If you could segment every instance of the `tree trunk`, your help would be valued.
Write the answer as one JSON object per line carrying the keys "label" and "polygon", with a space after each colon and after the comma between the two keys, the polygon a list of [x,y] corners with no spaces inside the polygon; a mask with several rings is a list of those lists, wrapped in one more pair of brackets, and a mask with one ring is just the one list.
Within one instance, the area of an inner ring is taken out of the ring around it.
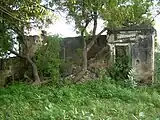
{"label": "tree trunk", "polygon": [[36,64],[32,61],[30,57],[27,56],[26,58],[29,63],[31,64],[32,68],[33,75],[35,80],[33,84],[35,84],[36,85],[41,83],[40,76],[39,78],[38,70]]}
{"label": "tree trunk", "polygon": [[86,40],[84,38],[83,34],[80,36],[82,37],[83,45],[84,45],[83,48],[83,61],[82,59],[83,63],[81,72],[79,72],[77,76],[74,78],[74,82],[76,82],[81,81],[79,80],[83,77],[87,70],[87,61],[88,63],[87,58],[87,49]]}
{"label": "tree trunk", "polygon": [[86,71],[87,69],[87,48],[86,41],[83,37],[84,48],[83,46],[83,69],[81,70]]}
{"label": "tree trunk", "polygon": [[81,32],[81,36],[83,43],[84,47],[83,45],[83,60],[82,61],[83,63],[81,72],[79,72],[77,76],[75,76],[74,80],[75,84],[77,82],[83,77],[87,70],[87,48],[86,41],[84,37],[84,33],[91,20],[86,20],[86,23],[84,27]]}
{"label": "tree trunk", "polygon": [[74,78],[74,82],[77,82],[83,77],[87,70],[88,66],[88,61],[87,56],[88,52],[94,44],[97,39],[101,34],[107,30],[105,27],[96,37],[97,22],[97,17],[98,19],[97,14],[97,12],[94,12],[94,20],[93,18],[94,22],[93,28],[92,39],[91,41],[87,46],[86,41],[84,37],[84,32],[86,29],[90,21],[86,22],[86,24],[84,28],[83,30],[82,28],[81,35],[84,47],[83,48],[83,60],[82,71],[78,73],[78,75]]}

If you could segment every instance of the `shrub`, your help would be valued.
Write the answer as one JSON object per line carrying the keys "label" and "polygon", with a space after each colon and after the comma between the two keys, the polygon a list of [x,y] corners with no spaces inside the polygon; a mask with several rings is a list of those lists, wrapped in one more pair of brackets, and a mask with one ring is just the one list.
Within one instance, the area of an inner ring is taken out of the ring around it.
{"label": "shrub", "polygon": [[57,81],[58,80],[60,75],[59,70],[59,68],[61,61],[59,54],[60,50],[60,40],[62,39],[57,36],[48,36],[43,45],[44,46],[41,46],[38,50],[36,54],[36,63],[41,76],[43,76],[43,78],[48,77],[46,78],[51,79],[55,81]]}
{"label": "shrub", "polygon": [[112,79],[118,80],[122,80],[125,81],[123,80],[128,79],[128,74],[130,70],[130,68],[129,64],[125,64],[129,62],[128,61],[129,58],[125,56],[126,57],[121,57],[117,58],[115,63],[107,70],[109,77],[113,78]]}
{"label": "shrub", "polygon": [[128,79],[125,80],[125,82],[128,87],[135,88],[137,85],[137,77],[136,79],[137,71],[136,73],[135,69],[131,69],[128,74]]}

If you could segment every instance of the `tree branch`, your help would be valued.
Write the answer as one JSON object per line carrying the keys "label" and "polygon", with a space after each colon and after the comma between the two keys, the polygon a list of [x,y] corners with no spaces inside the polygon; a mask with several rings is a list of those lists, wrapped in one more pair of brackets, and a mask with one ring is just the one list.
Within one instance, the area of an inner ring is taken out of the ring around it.
{"label": "tree branch", "polygon": [[109,30],[109,29],[105,27],[102,31],[100,31],[98,35],[96,35],[93,39],[92,37],[92,41],[87,45],[87,53],[89,51],[94,44],[97,39],[101,34],[107,30]]}
{"label": "tree branch", "polygon": [[97,12],[94,12],[94,17],[93,18],[94,22],[93,29],[93,34],[91,35],[93,35],[92,39],[95,37],[97,28],[97,19],[98,15],[97,17]]}
{"label": "tree branch", "polygon": [[54,12],[56,11],[52,9],[43,5],[39,5],[42,7],[53,12]]}
{"label": "tree branch", "polygon": [[[0,7],[0,11],[3,13],[16,20],[27,24],[36,23],[34,22],[27,22],[20,19],[16,17],[14,16],[16,15],[14,15],[9,11],[1,6]],[[3,19],[3,18],[2,17],[2,19]]]}
{"label": "tree branch", "polygon": [[158,11],[158,12],[153,18],[150,22],[149,24],[151,24],[158,15],[160,15],[160,11]]}
{"label": "tree branch", "polygon": [[88,19],[90,20],[86,20],[86,23],[84,27],[81,31],[81,35],[85,33],[84,32],[88,26],[92,19]]}
{"label": "tree branch", "polygon": [[18,57],[25,59],[26,59],[26,57],[21,55],[16,52],[12,50],[9,50],[9,52],[17,56]]}

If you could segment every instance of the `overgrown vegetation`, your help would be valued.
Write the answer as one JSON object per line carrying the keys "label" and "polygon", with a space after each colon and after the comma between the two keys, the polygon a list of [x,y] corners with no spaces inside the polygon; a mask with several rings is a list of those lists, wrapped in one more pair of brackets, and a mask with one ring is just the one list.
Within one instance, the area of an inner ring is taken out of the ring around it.
{"label": "overgrown vegetation", "polygon": [[[88,62],[87,57],[89,50],[91,50],[97,39],[100,35],[107,31],[107,36],[111,35],[110,34],[110,30],[122,27],[126,27],[134,25],[149,24],[151,19],[149,12],[148,13],[149,9],[153,4],[153,2],[146,0],[148,1],[134,0],[126,1],[116,0],[112,1],[96,0],[78,1],[80,0],[63,0],[65,1],[61,1],[57,2],[59,7],[58,8],[63,11],[67,11],[67,15],[66,17],[68,21],[73,20],[75,23],[75,28],[80,35],[84,45],[83,48],[82,56],[83,58],[82,71],[74,78],[76,82],[77,81],[81,79],[88,70]],[[103,20],[104,24],[104,28],[100,31],[97,30],[98,22],[99,19]],[[91,40],[87,45],[86,41],[87,39],[83,36],[88,36],[92,39]],[[90,31],[87,28],[88,28],[90,24],[92,27]],[[146,14],[145,16],[144,18],[144,14]],[[138,13],[136,12],[139,11]]]}
{"label": "overgrown vegetation", "polygon": [[160,107],[160,87],[154,88],[144,88],[146,87],[134,89],[126,88],[123,86],[118,84],[114,84],[115,81],[107,78],[107,79],[92,81],[84,84],[65,86],[61,87],[45,86],[38,87],[21,84],[14,85],[4,89],[0,89],[0,119],[3,120],[7,119],[16,120],[63,120],[81,120],[79,119],[88,120],[112,120],[110,119],[117,120],[133,120],[137,119],[146,120],[156,120],[160,119],[160,113],[159,115]]}
{"label": "overgrown vegetation", "polygon": [[131,65],[130,67],[128,60],[129,62],[129,57],[125,56],[121,57],[116,58],[115,63],[107,70],[108,74],[112,79],[119,80],[123,80],[128,79],[128,75],[131,68]]}
{"label": "overgrown vegetation", "polygon": [[[75,23],[74,25],[75,29],[81,37],[84,45],[82,50],[83,56],[82,54],[83,62],[81,66],[81,72],[74,77],[75,81],[79,81],[85,74],[88,70],[88,62],[87,55],[89,51],[96,43],[96,41],[101,34],[107,31],[107,36],[111,35],[110,34],[111,30],[122,27],[129,27],[127,26],[146,24],[148,25],[152,23],[151,18],[151,14],[150,8],[154,5],[153,1],[147,0],[144,1],[140,0],[131,0],[127,1],[121,0],[108,1],[102,0],[86,0],[82,1],[76,0],[62,0],[64,1],[59,0],[53,1],[55,0],[49,0],[45,1],[41,0],[34,1],[26,0],[21,1],[17,0],[9,0],[7,1],[3,0],[0,3],[0,12],[1,10],[0,19],[0,49],[1,55],[8,54],[10,55],[11,53],[20,58],[28,62],[32,68],[32,74],[34,78],[34,84],[41,84],[42,82],[41,77],[49,76],[53,79],[57,79],[57,59],[53,60],[54,56],[50,55],[51,53],[47,51],[45,52],[46,57],[50,57],[48,63],[40,53],[38,57],[37,66],[33,59],[34,57],[37,45],[33,39],[33,41],[27,38],[26,35],[30,34],[31,30],[35,28],[41,30],[53,22],[57,18],[54,16],[57,12],[62,12],[66,11],[65,16],[68,22],[71,21]],[[103,27],[101,31],[97,31],[98,25],[98,20],[102,20],[104,22]],[[86,36],[90,38],[91,40],[87,45],[86,41]],[[49,65],[39,65],[42,61]],[[92,26],[91,30],[88,30],[89,26]],[[50,64],[51,63],[55,63],[55,66]],[[42,76],[39,75],[39,70],[40,68],[40,73]],[[44,33],[41,37],[45,37]],[[58,53],[55,52],[55,55],[58,55]]]}
{"label": "overgrown vegetation", "polygon": [[[151,8],[155,2],[148,0],[112,0],[108,1],[102,0],[62,0],[64,1],[58,0],[38,0],[34,1],[28,0],[6,0],[1,0],[0,5],[0,57],[7,55],[7,57],[13,54],[25,62],[24,73],[26,73],[28,66],[32,67],[30,76],[24,74],[24,78],[28,78],[28,82],[38,86],[34,86],[17,83],[5,88],[0,88],[0,120],[4,120],[8,119],[15,120],[73,120],[99,120],[112,120],[110,119],[127,120],[133,119],[140,120],[160,120],[160,89],[159,84],[155,87],[145,87],[141,88],[135,85],[130,66],[123,63],[128,63],[128,58],[117,58],[115,64],[108,69],[97,68],[96,71],[98,75],[92,81],[81,84],[69,84],[72,83],[77,83],[89,72],[89,63],[87,55],[93,46],[98,43],[97,40],[100,35],[107,31],[106,36],[109,37],[116,28],[133,26],[134,25],[152,25],[150,6]],[[75,23],[74,27],[80,36],[83,43],[83,49],[76,49],[76,54],[80,56],[78,59],[83,59],[82,63],[66,60],[66,62],[62,64],[59,53],[60,53],[60,43],[61,39],[57,36],[47,36],[46,32],[42,30],[44,28],[48,25],[52,23],[52,20],[57,18],[52,18],[57,11],[60,12],[64,12],[68,22],[71,21]],[[13,81],[15,74],[20,74],[21,69],[14,72],[6,71],[7,75],[2,74],[4,78],[0,77],[0,82],[4,87],[8,83],[4,80]],[[63,73],[60,68],[69,73],[78,73],[74,76],[74,80],[71,82],[70,78],[61,81],[60,72]],[[26,36],[34,28],[41,29],[43,34],[37,36]],[[157,66],[156,69],[157,74],[156,77],[158,81],[160,79],[159,68],[160,62],[158,54],[156,61]],[[101,31],[97,31],[99,20],[103,20],[104,23]],[[55,84],[41,85],[45,80],[50,80]],[[88,30],[89,26],[92,26],[91,31]],[[87,38],[92,39],[86,43]],[[65,68],[71,68],[71,72]],[[42,41],[40,40],[43,38],[47,38]]]}
{"label": "overgrown vegetation", "polygon": [[61,63],[60,54],[59,56],[60,50],[60,44],[61,38],[57,36],[49,36],[45,38],[47,39],[45,40],[44,41],[43,46],[40,47],[37,52],[35,58],[36,58],[36,62],[40,75],[42,78],[43,79],[48,79],[52,80],[55,84],[60,77],[60,70],[59,68]]}
{"label": "overgrown vegetation", "polygon": [[155,55],[155,79],[156,81],[155,80],[156,83],[160,83],[160,55],[159,50]]}
{"label": "overgrown vegetation", "polygon": [[0,5],[0,55],[4,56],[4,55],[8,54],[10,55],[11,53],[22,59],[25,59],[32,67],[32,71],[34,78],[34,84],[40,84],[41,80],[40,80],[36,64],[32,61],[34,50],[32,49],[34,45],[29,43],[25,36],[26,35],[26,31],[29,32],[33,27],[35,28],[39,28],[45,26],[46,26],[51,23],[52,23],[52,18],[53,14],[49,15],[49,11],[46,8],[46,4],[41,5],[42,1],[40,0],[35,1],[25,0],[21,1],[17,0],[1,0]]}

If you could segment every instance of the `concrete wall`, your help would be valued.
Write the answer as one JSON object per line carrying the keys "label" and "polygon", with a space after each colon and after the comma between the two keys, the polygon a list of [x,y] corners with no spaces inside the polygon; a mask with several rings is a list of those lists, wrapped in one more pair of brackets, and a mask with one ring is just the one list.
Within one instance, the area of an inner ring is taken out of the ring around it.
{"label": "concrete wall", "polygon": [[[60,66],[64,69],[60,72],[62,72],[62,75],[66,76],[73,73],[80,71],[82,63],[82,57],[83,43],[81,37],[71,37],[67,38],[64,38],[62,42],[61,43],[61,50],[60,54],[61,58],[66,62]],[[95,56],[99,59],[97,60],[103,59],[108,57],[106,55],[111,55],[109,54],[108,54],[109,48],[108,43],[107,45],[106,35],[103,35],[99,37],[96,42],[88,52],[88,60],[95,57]],[[97,64],[93,66],[93,64],[89,64],[90,67],[94,67],[99,66],[99,62],[97,66]],[[87,41],[86,39],[87,45],[90,41],[90,39],[89,38]],[[105,63],[102,63],[104,67],[105,65]],[[96,54],[100,52],[102,54]],[[103,49],[105,47],[107,48]],[[104,50],[102,51],[101,51],[102,49]]]}
{"label": "concrete wall", "polygon": [[144,35],[137,35],[136,39],[136,43],[132,46],[132,66],[137,72],[137,76],[136,76],[137,78],[140,82],[149,84],[153,82],[154,70],[154,40],[152,38],[152,33],[148,33]]}
{"label": "concrete wall", "polygon": [[154,80],[154,42],[155,44],[154,37],[154,29],[151,27],[147,27],[143,28],[132,28],[125,30],[126,29],[122,29],[118,31],[114,31],[114,34],[112,34],[109,40],[110,47],[111,45],[112,47],[112,61],[115,61],[116,55],[117,57],[115,50],[116,52],[116,46],[128,46],[128,56],[131,57],[130,62],[131,67],[132,67],[135,72],[134,76],[140,83],[151,84]]}
{"label": "concrete wall", "polygon": [[8,82],[12,82],[8,80],[14,79],[13,80],[15,79],[16,80],[23,78],[24,72],[25,72],[24,69],[24,65],[22,64],[21,63],[19,58],[15,57],[11,57],[8,59],[9,58],[5,59],[0,59],[0,68],[1,66],[0,73],[0,87],[2,87]]}
{"label": "concrete wall", "polygon": [[[81,39],[81,37],[67,37],[69,38],[64,38],[62,42],[61,43],[61,49],[62,47],[61,51],[60,56],[61,54],[61,58],[65,59],[69,59],[78,60],[82,57],[78,54],[77,53],[78,48],[79,50],[81,49],[82,51],[83,47],[83,43]],[[102,35],[97,39],[96,44],[94,44],[92,48],[89,50],[88,55],[88,59],[93,58],[96,54],[97,53],[103,48],[106,46],[107,46],[107,44],[106,35]],[[91,39],[87,40],[87,44],[91,41],[89,40]]]}
{"label": "concrete wall", "polygon": [[[116,48],[122,48],[122,47],[126,48],[126,52],[125,53],[129,58],[128,64],[129,64],[136,73],[135,77],[139,82],[149,84],[153,82],[154,70],[154,41],[153,37],[154,33],[154,29],[152,27],[144,26],[141,27],[127,28],[116,30],[112,30],[112,34],[110,36],[108,40],[106,40],[106,36],[100,36],[96,43],[91,49],[88,53],[88,59],[95,57],[96,54],[105,47],[108,46],[108,47],[107,51],[111,51],[109,52],[110,54],[108,60],[107,58],[107,63],[111,65],[115,62],[116,58],[120,52],[116,52],[119,50]],[[63,42],[62,50],[61,54],[63,59],[71,59],[74,61],[80,60],[80,55],[79,57],[76,53],[76,49],[81,49],[83,48],[83,44],[80,37],[77,37],[73,38],[65,38]],[[102,55],[99,59],[103,57],[103,53]]]}

